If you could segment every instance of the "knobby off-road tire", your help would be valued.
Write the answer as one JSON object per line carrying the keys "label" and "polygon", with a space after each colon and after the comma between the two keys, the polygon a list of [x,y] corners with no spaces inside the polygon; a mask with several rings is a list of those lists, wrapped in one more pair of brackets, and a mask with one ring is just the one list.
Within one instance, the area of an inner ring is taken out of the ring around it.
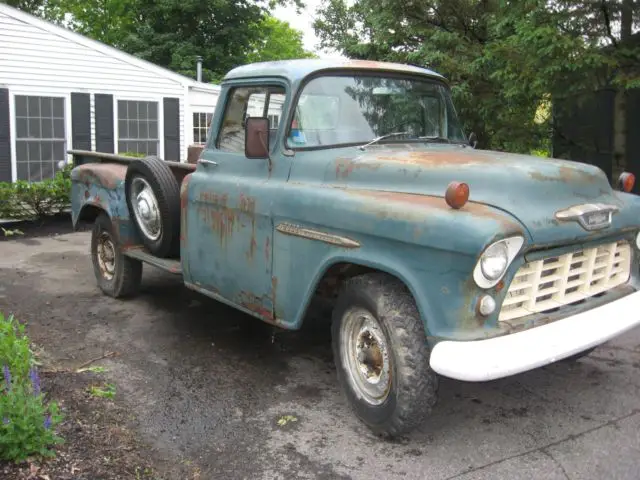
{"label": "knobby off-road tire", "polygon": [[[355,414],[376,434],[389,438],[398,436],[411,430],[422,423],[430,413],[437,400],[437,376],[429,367],[429,353],[423,324],[412,296],[405,286],[396,279],[387,275],[375,273],[358,276],[346,281],[333,312],[332,329],[332,345],[339,381]],[[371,387],[360,370],[374,375],[370,379],[378,379],[377,387]],[[354,360],[360,352],[360,360]],[[364,371],[356,367],[364,365]]]}
{"label": "knobby off-road tire", "polygon": [[119,239],[115,232],[109,216],[105,213],[101,213],[97,218],[93,227],[91,241],[91,254],[94,271],[99,288],[107,295],[116,298],[132,296],[138,291],[141,282],[142,272],[142,262],[128,257],[123,254]]}
{"label": "knobby off-road tire", "polygon": [[179,255],[180,241],[180,186],[167,164],[156,157],[147,157],[143,159],[133,161],[128,167],[125,179],[125,195],[130,217],[145,247],[154,255],[161,257],[175,257]]}

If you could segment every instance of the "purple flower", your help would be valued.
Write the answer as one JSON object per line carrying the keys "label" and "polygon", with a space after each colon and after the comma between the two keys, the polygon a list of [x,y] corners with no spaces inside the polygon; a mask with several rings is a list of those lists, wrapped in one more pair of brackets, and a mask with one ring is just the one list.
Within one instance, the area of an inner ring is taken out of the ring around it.
{"label": "purple flower", "polygon": [[45,417],[44,424],[44,428],[48,430],[51,426],[52,421],[51,416],[52,415],[48,415]]}
{"label": "purple flower", "polygon": [[11,374],[8,366],[4,365],[3,369],[3,373],[6,386],[7,390],[11,390]]}
{"label": "purple flower", "polygon": [[6,425],[7,425],[11,422],[10,421],[8,417],[4,417],[3,419],[3,423]]}
{"label": "purple flower", "polygon": [[29,374],[32,384],[33,388],[34,396],[38,396],[40,393],[40,379],[36,369],[35,368],[31,368]]}

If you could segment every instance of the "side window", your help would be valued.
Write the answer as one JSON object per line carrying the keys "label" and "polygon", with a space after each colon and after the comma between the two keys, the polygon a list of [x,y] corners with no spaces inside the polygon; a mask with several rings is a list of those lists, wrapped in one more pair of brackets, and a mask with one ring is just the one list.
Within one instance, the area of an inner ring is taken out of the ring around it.
{"label": "side window", "polygon": [[272,146],[279,123],[276,119],[275,123],[272,119],[276,116],[278,120],[281,114],[285,96],[284,88],[278,87],[240,87],[232,90],[225,111],[220,132],[218,137],[217,146],[220,150],[233,153],[244,153],[245,133],[245,122],[248,117],[267,117],[270,121],[270,142]]}

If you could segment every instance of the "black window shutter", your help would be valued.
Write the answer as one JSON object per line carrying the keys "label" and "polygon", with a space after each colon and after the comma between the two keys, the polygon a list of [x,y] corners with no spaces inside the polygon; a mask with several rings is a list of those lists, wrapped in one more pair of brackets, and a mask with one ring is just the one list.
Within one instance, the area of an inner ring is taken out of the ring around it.
{"label": "black window shutter", "polygon": [[96,140],[96,151],[106,153],[114,153],[114,115],[113,96],[108,94],[95,94],[95,118]]}
{"label": "black window shutter", "polygon": [[180,123],[179,98],[164,98],[163,101],[164,113],[163,117],[164,121],[164,159],[167,160],[180,161]]}
{"label": "black window shutter", "polygon": [[3,87],[0,91],[0,182],[12,182],[11,150],[10,119],[9,90]]}
{"label": "black window shutter", "polygon": [[90,94],[86,93],[71,92],[71,110],[72,132],[72,145],[73,149],[82,150],[91,150],[91,130],[90,107]]}

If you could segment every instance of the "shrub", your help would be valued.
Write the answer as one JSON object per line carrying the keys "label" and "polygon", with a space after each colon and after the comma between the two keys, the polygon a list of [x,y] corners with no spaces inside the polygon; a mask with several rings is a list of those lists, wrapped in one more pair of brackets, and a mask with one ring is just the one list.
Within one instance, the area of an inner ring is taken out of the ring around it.
{"label": "shrub", "polygon": [[26,219],[41,218],[61,213],[70,206],[71,186],[70,172],[73,165],[68,165],[56,173],[54,178],[36,182],[19,181],[14,183],[0,182],[0,218],[22,220]]}
{"label": "shrub", "polygon": [[144,153],[130,152],[125,152],[120,154],[121,156],[139,158],[143,158],[147,156],[148,155]]}
{"label": "shrub", "polygon": [[52,446],[63,441],[55,432],[55,428],[62,419],[56,402],[46,402],[45,395],[42,391],[40,379],[23,325],[10,316],[6,318],[0,313],[0,383],[0,460],[21,462],[34,455],[53,456]]}

